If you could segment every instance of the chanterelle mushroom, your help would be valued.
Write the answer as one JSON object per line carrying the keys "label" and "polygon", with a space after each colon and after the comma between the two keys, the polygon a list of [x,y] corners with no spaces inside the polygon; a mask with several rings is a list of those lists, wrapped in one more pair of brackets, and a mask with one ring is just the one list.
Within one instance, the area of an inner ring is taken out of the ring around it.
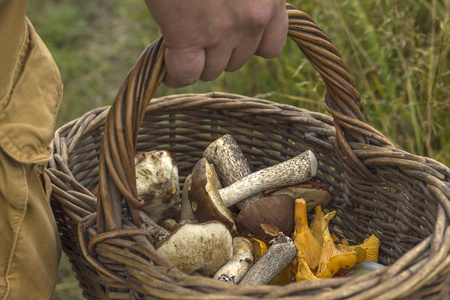
{"label": "chanterelle mushroom", "polygon": [[293,238],[295,244],[300,253],[305,256],[305,260],[310,268],[314,269],[318,266],[322,249],[322,246],[316,239],[312,234],[308,226],[307,214],[306,207],[306,202],[303,198],[295,199],[295,209],[294,216],[295,228]]}
{"label": "chanterelle mushroom", "polygon": [[[350,246],[348,242],[344,244],[344,239],[340,240],[342,241],[335,247],[341,252],[356,251],[358,254],[358,258],[357,263],[361,263],[364,259],[365,260],[373,262],[378,262],[378,255],[380,242],[374,233],[368,238],[364,240],[364,242],[358,245],[354,245]],[[364,255],[362,258],[361,250],[364,251]]]}
{"label": "chanterelle mushroom", "polygon": [[303,153],[289,160],[256,172],[249,175],[239,180],[231,185],[221,189],[221,185],[213,166],[209,164],[207,160],[203,157],[196,165],[192,173],[191,184],[189,191],[189,196],[194,213],[199,222],[203,222],[216,219],[222,222],[234,232],[235,227],[231,213],[227,208],[256,193],[277,187],[291,185],[308,180],[317,174],[317,161],[312,151],[308,150]]}
{"label": "chanterelle mushroom", "polygon": [[190,274],[197,271],[204,276],[211,276],[215,274],[220,267],[230,260],[233,254],[232,237],[228,229],[220,222],[213,221],[213,222],[198,224],[191,224],[187,223],[181,226],[173,232],[168,238],[157,245],[157,252],[168,259],[178,268],[185,273]]}
{"label": "chanterelle mushroom", "polygon": [[336,211],[332,211],[324,216],[322,219],[322,226],[323,240],[322,251],[316,275],[319,278],[327,278],[331,277],[335,274],[341,269],[348,269],[355,265],[358,259],[358,254],[356,251],[340,252],[336,247],[329,231],[328,227],[329,223],[336,213]]}

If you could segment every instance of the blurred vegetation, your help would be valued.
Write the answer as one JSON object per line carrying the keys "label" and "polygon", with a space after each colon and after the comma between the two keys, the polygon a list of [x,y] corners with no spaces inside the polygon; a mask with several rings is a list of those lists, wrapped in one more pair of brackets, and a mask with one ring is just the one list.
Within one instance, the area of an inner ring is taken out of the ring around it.
{"label": "blurred vegetation", "polygon": [[[293,0],[292,4],[311,15],[335,44],[349,68],[362,98],[360,106],[367,123],[378,129],[400,148],[412,153],[431,157],[450,166],[450,70],[449,66],[450,28],[450,2],[445,0],[383,0]],[[58,127],[97,107],[111,104],[123,79],[144,48],[159,36],[159,29],[153,21],[142,0],[99,0],[95,1],[35,0],[30,2],[28,15],[50,50],[59,66],[65,86],[64,99],[58,119]],[[325,88],[319,77],[292,42],[288,41],[284,52],[279,58],[268,60],[254,57],[238,72],[224,74],[214,82],[200,82],[192,86],[176,90],[161,86],[156,96],[178,93],[220,91],[260,97],[305,108],[314,111],[326,113],[322,105]],[[61,277],[54,299],[77,299],[81,297],[73,278],[69,279],[70,267],[63,259]]]}

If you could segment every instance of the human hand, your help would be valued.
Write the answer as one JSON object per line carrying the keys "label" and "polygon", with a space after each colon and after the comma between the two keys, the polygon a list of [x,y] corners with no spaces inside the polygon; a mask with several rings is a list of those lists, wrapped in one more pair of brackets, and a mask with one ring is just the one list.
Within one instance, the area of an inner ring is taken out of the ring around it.
{"label": "human hand", "polygon": [[167,86],[175,88],[184,86],[194,83],[200,79],[204,81],[210,81],[215,79],[224,71],[235,71],[242,67],[254,54],[266,58],[272,58],[277,56],[281,53],[286,41],[288,26],[288,20],[284,0],[145,0],[148,7],[155,21],[159,24],[166,45],[165,60],[167,74],[164,81]]}

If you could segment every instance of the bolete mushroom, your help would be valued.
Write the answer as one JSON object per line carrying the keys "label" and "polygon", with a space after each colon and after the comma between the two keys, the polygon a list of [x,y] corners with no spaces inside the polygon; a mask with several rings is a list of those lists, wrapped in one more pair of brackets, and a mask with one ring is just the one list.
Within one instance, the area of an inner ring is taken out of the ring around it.
{"label": "bolete mushroom", "polygon": [[183,186],[183,189],[181,194],[180,215],[180,223],[182,224],[187,222],[191,223],[195,223],[197,222],[195,218],[195,216],[192,210],[191,203],[189,197],[189,188],[191,180],[191,174],[189,174],[185,179]]}
{"label": "bolete mushroom", "polygon": [[270,224],[276,227],[288,237],[292,234],[294,227],[294,199],[287,195],[276,195],[261,198],[240,211],[235,220],[236,226],[239,233],[246,236],[255,237],[262,240],[266,243],[268,243],[273,239],[272,235],[266,233],[260,224]]}
{"label": "bolete mushroom", "polygon": [[278,236],[274,238],[273,243],[259,260],[252,266],[239,283],[241,285],[261,285],[270,283],[275,278],[295,259],[297,252],[296,246],[290,238],[279,232]]}
{"label": "bolete mushroom", "polygon": [[238,284],[243,277],[253,264],[254,261],[252,244],[249,239],[241,236],[234,237],[232,242],[233,246],[233,257],[224,265],[217,271],[213,278],[219,280],[234,284]]}
{"label": "bolete mushroom", "polygon": [[159,225],[143,211],[142,210],[138,213],[140,213],[141,224],[142,228],[148,231],[149,232],[153,239],[154,243],[158,243],[166,238],[170,235],[170,231],[168,230],[164,227]]}
{"label": "bolete mushroom", "polygon": [[290,185],[308,180],[317,174],[317,161],[312,151],[308,150],[303,153],[293,158],[286,161],[251,174],[241,179],[227,187],[221,189],[221,184],[215,171],[213,166],[209,164],[207,160],[203,158],[196,164],[193,170],[189,192],[189,196],[192,208],[196,217],[199,222],[205,222],[211,220],[218,220],[224,223],[234,233],[236,229],[231,212],[227,208],[256,193],[277,187]]}
{"label": "bolete mushroom", "polygon": [[301,198],[305,199],[307,207],[308,212],[312,211],[315,207],[319,206],[324,207],[332,200],[332,195],[328,189],[322,185],[315,182],[310,181],[302,183],[291,186],[283,187],[266,191],[264,192],[264,196],[273,195],[285,194],[290,196],[294,199]]}
{"label": "bolete mushroom", "polygon": [[191,274],[197,271],[203,275],[209,277],[214,275],[220,267],[230,260],[233,254],[232,237],[228,229],[222,223],[215,221],[199,224],[191,224],[187,223],[181,226],[171,233],[169,237],[156,246],[157,252],[170,261],[176,267],[187,274]]}
{"label": "bolete mushroom", "polygon": [[[219,179],[223,187],[226,187],[234,183],[240,179],[252,173],[251,172],[249,165],[242,151],[237,142],[232,135],[226,134],[212,142],[204,151],[203,156],[209,163],[213,164]],[[242,200],[236,204],[237,208],[241,211],[252,203],[263,197],[263,193],[256,193]]]}
{"label": "bolete mushroom", "polygon": [[143,200],[145,204],[142,209],[145,213],[157,223],[159,223],[167,219],[176,217],[178,213],[179,201],[179,189],[178,168],[175,162],[169,152],[165,150],[156,150],[136,155],[135,160],[137,194],[138,198]]}

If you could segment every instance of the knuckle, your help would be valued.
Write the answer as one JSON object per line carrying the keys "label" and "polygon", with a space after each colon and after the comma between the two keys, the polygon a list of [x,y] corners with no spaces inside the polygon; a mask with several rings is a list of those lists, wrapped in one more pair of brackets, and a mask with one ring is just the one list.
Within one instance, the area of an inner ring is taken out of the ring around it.
{"label": "knuckle", "polygon": [[251,28],[258,29],[264,28],[268,23],[271,18],[272,12],[270,8],[266,6],[260,5],[255,5],[250,10],[247,17],[248,19],[248,23]]}

